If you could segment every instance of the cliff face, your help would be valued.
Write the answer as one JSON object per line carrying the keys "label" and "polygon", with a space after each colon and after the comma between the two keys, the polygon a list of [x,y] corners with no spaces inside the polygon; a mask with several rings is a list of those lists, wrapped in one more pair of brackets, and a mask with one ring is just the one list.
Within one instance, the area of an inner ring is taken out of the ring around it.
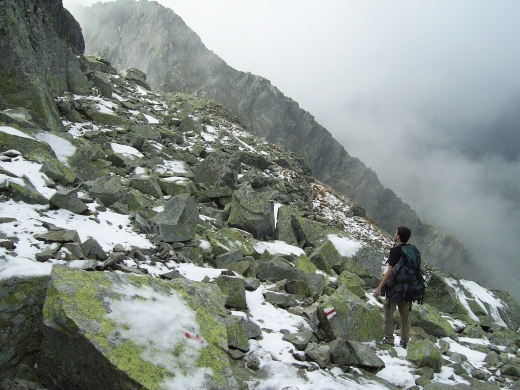
{"label": "cliff face", "polygon": [[[172,11],[154,2],[121,1],[95,4],[78,20],[83,25],[87,51],[91,53],[97,52],[112,62],[117,68],[136,67],[145,71],[152,88],[164,91],[181,91],[212,99],[229,108],[232,113],[238,116],[249,132],[271,142],[284,145],[293,152],[303,157],[312,170],[314,176],[330,185],[337,190],[359,202],[384,230],[391,234],[398,225],[407,225],[420,234],[414,235],[414,241],[424,249],[424,257],[432,265],[448,265],[449,270],[469,276],[480,279],[480,272],[474,264],[469,268],[470,255],[458,241],[441,230],[422,221],[417,214],[392,191],[381,184],[375,172],[368,168],[358,159],[349,155],[324,127],[317,123],[312,115],[299,107],[298,103],[286,96],[268,80],[259,76],[235,70],[203,45],[199,37]],[[455,243],[447,246],[431,245],[431,241]],[[440,259],[450,259],[449,264]]]}
{"label": "cliff face", "polygon": [[3,65],[0,69],[0,109],[24,107],[33,112],[33,120],[46,129],[59,129],[61,124],[53,99],[55,94],[69,90],[79,93],[88,92],[87,81],[81,71],[79,59],[75,56],[84,52],[85,45],[81,29],[78,23],[67,10],[62,7],[61,0],[30,0],[22,2],[14,0],[0,1],[0,18],[3,22],[0,31],[0,61]]}

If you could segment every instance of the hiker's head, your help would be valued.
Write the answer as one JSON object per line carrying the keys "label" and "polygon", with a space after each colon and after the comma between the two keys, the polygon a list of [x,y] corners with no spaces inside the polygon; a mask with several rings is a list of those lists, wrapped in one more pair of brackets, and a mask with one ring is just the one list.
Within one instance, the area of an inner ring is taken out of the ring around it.
{"label": "hiker's head", "polygon": [[411,236],[411,230],[408,228],[404,226],[399,226],[397,229],[396,234],[396,238],[397,240],[397,235],[402,243],[407,243]]}

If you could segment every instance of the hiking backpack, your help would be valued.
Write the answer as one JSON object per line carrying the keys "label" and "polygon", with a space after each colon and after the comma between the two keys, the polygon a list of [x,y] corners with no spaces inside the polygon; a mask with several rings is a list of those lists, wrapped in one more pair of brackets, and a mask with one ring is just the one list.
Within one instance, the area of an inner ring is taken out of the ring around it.
{"label": "hiking backpack", "polygon": [[413,245],[407,245],[401,246],[401,257],[392,272],[391,276],[384,286],[382,292],[390,301],[395,302],[405,301],[410,303],[410,310],[412,302],[423,303],[424,299],[426,283],[421,268],[421,255],[417,248]]}

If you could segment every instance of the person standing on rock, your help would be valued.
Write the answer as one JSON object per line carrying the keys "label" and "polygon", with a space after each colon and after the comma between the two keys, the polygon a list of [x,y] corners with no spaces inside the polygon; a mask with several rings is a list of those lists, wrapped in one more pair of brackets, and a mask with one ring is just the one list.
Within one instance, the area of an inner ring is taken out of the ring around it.
{"label": "person standing on rock", "polygon": [[[384,301],[383,307],[384,311],[384,338],[382,344],[394,345],[394,322],[393,315],[397,306],[401,317],[401,337],[400,346],[406,348],[409,339],[411,322],[410,311],[410,303],[404,300],[396,302],[390,300],[387,295]],[[411,230],[403,225],[397,228],[394,238],[395,245],[391,248],[387,262],[388,266],[383,278],[372,295],[377,298],[381,293],[383,288],[392,275],[394,268],[401,258],[401,248],[404,247],[411,236]]]}

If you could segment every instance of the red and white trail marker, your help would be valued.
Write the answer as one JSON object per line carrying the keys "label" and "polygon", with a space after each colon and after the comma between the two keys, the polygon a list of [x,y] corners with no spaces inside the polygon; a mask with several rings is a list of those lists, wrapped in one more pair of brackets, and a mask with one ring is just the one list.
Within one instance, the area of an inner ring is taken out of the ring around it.
{"label": "red and white trail marker", "polygon": [[324,311],[325,317],[329,320],[336,315],[336,311],[334,307],[328,307],[330,308],[325,308]]}

